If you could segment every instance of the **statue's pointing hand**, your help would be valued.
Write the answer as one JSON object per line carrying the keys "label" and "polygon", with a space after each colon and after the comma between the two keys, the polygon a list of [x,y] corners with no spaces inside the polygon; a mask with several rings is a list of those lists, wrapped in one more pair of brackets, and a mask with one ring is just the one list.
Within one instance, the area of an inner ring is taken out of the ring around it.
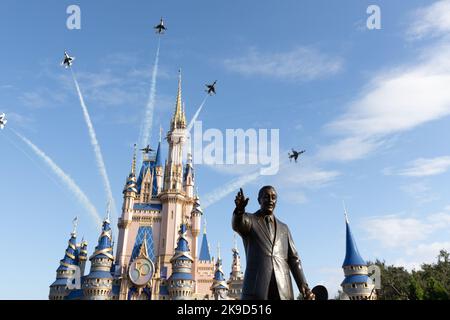
{"label": "statue's pointing hand", "polygon": [[245,209],[249,201],[249,198],[245,198],[242,188],[240,188],[240,190],[237,194],[235,199],[236,211],[241,213],[245,212]]}

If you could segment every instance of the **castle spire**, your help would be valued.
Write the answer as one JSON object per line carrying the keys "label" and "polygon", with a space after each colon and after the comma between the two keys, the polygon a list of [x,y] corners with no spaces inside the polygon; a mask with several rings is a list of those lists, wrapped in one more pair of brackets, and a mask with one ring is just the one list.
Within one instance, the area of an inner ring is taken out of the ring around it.
{"label": "castle spire", "polygon": [[73,229],[72,234],[75,238],[76,237],[78,222],[78,217],[76,216],[73,220],[72,222],[73,226]]}
{"label": "castle spire", "polygon": [[229,288],[227,282],[225,281],[224,274],[222,267],[222,261],[220,255],[220,243],[218,243],[217,252],[218,256],[216,261],[214,274],[213,283],[211,287],[215,300],[223,300],[228,299],[228,292]]}
{"label": "castle spire", "polygon": [[242,293],[243,283],[244,276],[241,270],[241,265],[239,252],[237,246],[236,233],[234,233],[234,248],[232,249],[233,257],[231,268],[230,278],[227,282],[228,286],[229,286],[228,297],[234,299],[240,299]]}
{"label": "castle spire", "polygon": [[110,211],[111,203],[109,200],[107,203],[107,216],[105,220],[105,223],[106,221],[109,225],[110,221]]}
{"label": "castle spire", "polygon": [[172,120],[171,125],[171,130],[178,129],[185,129],[186,127],[186,120],[184,112],[182,106],[182,100],[181,79],[181,69],[179,69],[179,73],[178,88],[175,110]]}
{"label": "castle spire", "polygon": [[49,300],[62,300],[69,294],[71,290],[70,286],[73,285],[73,281],[77,281],[76,276],[76,270],[78,266],[78,254],[76,240],[76,217],[73,221],[74,225],[74,229],[71,233],[71,237],[68,242],[68,245],[64,257],[60,260],[60,264],[56,271],[56,279],[50,287]]}
{"label": "castle spire", "polygon": [[136,157],[137,147],[136,142],[134,145],[133,158],[131,172],[132,175],[135,176],[136,170]]}
{"label": "castle spire", "polygon": [[343,204],[344,213],[346,224],[347,224],[349,223],[347,210],[346,207],[344,199],[342,202]]}
{"label": "castle spire", "polygon": [[195,281],[192,275],[192,264],[195,260],[191,257],[187,237],[187,229],[186,224],[183,223],[180,228],[178,241],[174,256],[169,260],[172,264],[172,274],[168,281],[168,289],[171,299],[176,300],[184,300],[191,299],[194,292]]}
{"label": "castle spire", "polygon": [[374,285],[368,275],[368,269],[367,264],[361,256],[357,247],[350,228],[347,211],[344,204],[344,211],[346,227],[346,255],[342,267],[344,271],[345,279],[341,284],[344,293],[348,296],[350,300],[372,300],[376,299],[376,294],[374,294]]}
{"label": "castle spire", "polygon": [[90,273],[86,276],[84,285],[83,286],[83,293],[84,299],[91,300],[109,300],[111,296],[113,277],[111,273],[111,268],[114,261],[112,232],[109,220],[109,208],[108,210],[108,216],[103,222],[101,235],[98,240],[98,244],[95,248],[94,252],[89,259],[91,262]]}
{"label": "castle spire", "polygon": [[357,246],[350,228],[347,211],[345,209],[346,227],[346,254],[345,259],[343,263],[343,267],[346,266],[353,266],[358,265],[356,266],[366,265],[366,263],[359,253]]}
{"label": "castle spire", "polygon": [[211,256],[210,252],[209,245],[206,232],[206,217],[204,220],[204,228],[202,241],[199,258],[200,261],[211,261]]}

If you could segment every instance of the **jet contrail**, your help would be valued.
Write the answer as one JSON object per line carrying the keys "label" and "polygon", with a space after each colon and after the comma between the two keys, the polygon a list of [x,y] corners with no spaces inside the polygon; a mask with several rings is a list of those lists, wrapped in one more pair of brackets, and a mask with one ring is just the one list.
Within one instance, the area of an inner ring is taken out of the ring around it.
{"label": "jet contrail", "polygon": [[154,62],[152,75],[151,82],[150,91],[148,101],[146,107],[143,123],[141,127],[140,138],[140,146],[146,146],[149,144],[150,136],[152,128],[156,93],[156,84],[158,69],[159,58],[160,46],[161,38],[159,37],[158,41],[158,45]]}
{"label": "jet contrail", "polygon": [[87,211],[95,221],[97,226],[101,226],[102,220],[99,215],[96,209],[83,191],[79,187],[71,177],[67,174],[49,157],[41,150],[29,140],[20,134],[11,129],[14,133],[34,151],[51,169],[60,179],[75,196],[80,203],[85,207]]}
{"label": "jet contrail", "polygon": [[208,97],[208,95],[206,95],[203,101],[197,110],[190,122],[187,128],[187,132],[190,133],[191,129],[198,117],[204,105],[205,104]]}
{"label": "jet contrail", "polygon": [[[85,121],[87,125],[90,137],[92,147],[93,147],[97,165],[98,168],[103,181],[104,186],[108,199],[111,203],[112,209],[113,214],[116,215],[116,208],[113,196],[111,187],[107,173],[99,143],[96,137],[96,134],[82,94],[79,85],[72,68],[70,68],[72,75],[77,91],[82,109]],[[118,217],[115,216],[114,219]]]}
{"label": "jet contrail", "polygon": [[[214,204],[233,192],[237,192],[240,188],[249,183],[254,181],[263,176],[262,170],[258,168],[255,172],[238,177],[227,184],[214,190],[206,195],[202,205],[204,209],[213,204]],[[284,160],[279,163],[279,171],[288,161]]]}
{"label": "jet contrail", "polygon": [[255,180],[261,176],[260,169],[250,174],[244,175],[237,178],[232,181],[226,185],[218,188],[207,194],[204,198],[202,205],[204,209],[222,199],[228,195],[233,192],[238,192],[239,188]]}

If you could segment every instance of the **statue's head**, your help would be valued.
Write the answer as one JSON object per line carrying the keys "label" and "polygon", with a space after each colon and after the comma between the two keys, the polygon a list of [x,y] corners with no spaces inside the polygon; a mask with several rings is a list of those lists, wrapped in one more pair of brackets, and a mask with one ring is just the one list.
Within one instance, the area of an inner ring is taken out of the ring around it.
{"label": "statue's head", "polygon": [[261,211],[262,211],[266,214],[273,214],[276,205],[277,199],[277,194],[275,188],[271,186],[265,186],[260,189],[258,196],[258,201],[260,205]]}

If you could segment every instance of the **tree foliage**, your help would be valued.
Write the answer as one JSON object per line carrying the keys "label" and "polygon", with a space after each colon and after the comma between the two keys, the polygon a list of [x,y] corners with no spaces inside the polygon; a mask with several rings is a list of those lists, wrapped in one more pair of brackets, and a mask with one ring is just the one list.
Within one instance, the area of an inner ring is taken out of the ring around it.
{"label": "tree foliage", "polygon": [[378,293],[378,299],[383,300],[446,300],[450,299],[450,255],[446,250],[441,250],[437,258],[437,262],[430,264],[422,264],[420,270],[414,270],[410,272],[403,267],[388,265],[383,261],[376,260],[374,264],[378,265],[381,270],[381,289]]}

